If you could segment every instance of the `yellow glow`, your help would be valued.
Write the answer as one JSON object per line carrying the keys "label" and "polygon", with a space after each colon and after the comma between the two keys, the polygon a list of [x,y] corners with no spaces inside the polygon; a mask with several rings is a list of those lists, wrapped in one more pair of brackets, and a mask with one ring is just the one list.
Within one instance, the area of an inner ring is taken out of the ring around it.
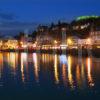
{"label": "yellow glow", "polygon": [[80,66],[78,64],[76,68],[76,73],[77,83],[80,88],[81,86],[81,77]]}
{"label": "yellow glow", "polygon": [[56,45],[58,43],[56,39],[54,42]]}
{"label": "yellow glow", "polygon": [[35,76],[36,82],[39,82],[39,69],[38,62],[38,58],[36,53],[33,53],[33,57],[34,67]]}
{"label": "yellow glow", "polygon": [[76,70],[76,76],[79,81],[80,79],[80,72],[79,65],[77,65]]}
{"label": "yellow glow", "polygon": [[86,42],[88,43],[86,44],[91,44],[91,39],[89,37]]}
{"label": "yellow glow", "polygon": [[100,46],[97,46],[97,48],[100,48]]}
{"label": "yellow glow", "polygon": [[16,40],[9,40],[5,43],[3,44],[5,45],[3,45],[5,49],[15,49],[16,47],[17,45],[18,47],[18,41]]}
{"label": "yellow glow", "polygon": [[37,41],[35,41],[35,44],[37,44]]}
{"label": "yellow glow", "polygon": [[15,65],[16,67],[15,62],[16,57],[15,53],[10,53],[9,56],[9,62],[10,66],[14,68],[15,70]]}
{"label": "yellow glow", "polygon": [[27,54],[26,53],[22,53],[21,56],[21,67],[22,79],[23,83],[25,80],[24,69],[24,65],[26,65],[27,61]]}
{"label": "yellow glow", "polygon": [[46,64],[52,61],[53,61],[53,59],[52,55],[46,54],[42,54],[42,62]]}
{"label": "yellow glow", "polygon": [[3,55],[4,54],[0,53],[0,78],[2,77],[1,74],[2,76],[3,64]]}
{"label": "yellow glow", "polygon": [[18,63],[17,60],[18,62],[18,57],[17,53],[9,53],[9,59],[8,63],[9,63],[13,70],[13,74],[15,75],[16,74],[16,70],[15,70]]}
{"label": "yellow glow", "polygon": [[87,58],[87,70],[88,80],[90,87],[94,86],[94,84],[91,73],[91,59],[89,58]]}
{"label": "yellow glow", "polygon": [[83,84],[85,80],[85,73],[84,68],[84,64],[82,62],[81,68],[82,66],[81,70],[81,74],[82,82]]}
{"label": "yellow glow", "polygon": [[26,48],[28,46],[24,44],[24,45],[21,46],[24,48]]}
{"label": "yellow glow", "polygon": [[58,63],[57,59],[57,55],[55,55],[54,58],[54,72],[56,84],[60,83],[59,82],[59,77],[58,70],[58,66],[56,65],[58,65],[57,61]]}
{"label": "yellow glow", "polygon": [[69,37],[67,40],[67,44],[70,45],[72,45],[72,41]]}
{"label": "yellow glow", "polygon": [[72,60],[70,56],[68,56],[68,77],[71,88],[73,88],[73,82],[72,71],[72,67],[71,69],[72,64]]}
{"label": "yellow glow", "polygon": [[3,55],[4,54],[0,53],[0,66],[3,65]]}
{"label": "yellow glow", "polygon": [[20,42],[21,45],[23,45],[23,42]]}

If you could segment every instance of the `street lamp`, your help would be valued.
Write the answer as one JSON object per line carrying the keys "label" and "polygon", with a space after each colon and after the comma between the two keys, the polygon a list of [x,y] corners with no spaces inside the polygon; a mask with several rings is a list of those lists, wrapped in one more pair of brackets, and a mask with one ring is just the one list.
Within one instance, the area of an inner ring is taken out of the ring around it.
{"label": "street lamp", "polygon": [[70,45],[72,45],[72,41],[69,37],[67,40],[67,44]]}
{"label": "street lamp", "polygon": [[90,38],[88,38],[86,42],[87,42],[87,44],[91,45],[92,43]]}
{"label": "street lamp", "polygon": [[54,42],[54,44],[57,44],[58,43],[56,39]]}

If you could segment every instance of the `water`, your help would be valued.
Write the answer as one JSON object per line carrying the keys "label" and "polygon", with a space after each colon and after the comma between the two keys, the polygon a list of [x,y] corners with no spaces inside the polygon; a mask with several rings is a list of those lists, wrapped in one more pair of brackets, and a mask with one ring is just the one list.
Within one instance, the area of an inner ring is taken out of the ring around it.
{"label": "water", "polygon": [[0,100],[68,100],[72,99],[71,100],[75,99],[80,100],[89,99],[93,100],[99,98],[100,98],[100,59],[95,57],[84,57],[77,59],[79,58],[74,56],[68,55],[46,54],[28,53],[2,53],[1,51],[0,56]]}

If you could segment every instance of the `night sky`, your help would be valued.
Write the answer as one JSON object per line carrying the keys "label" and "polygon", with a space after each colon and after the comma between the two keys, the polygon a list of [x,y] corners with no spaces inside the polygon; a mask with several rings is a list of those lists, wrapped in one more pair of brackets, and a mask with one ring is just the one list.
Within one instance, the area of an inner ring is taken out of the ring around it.
{"label": "night sky", "polygon": [[[14,32],[14,28],[15,28],[14,25],[18,28],[16,29],[15,30],[19,29],[20,31],[22,27],[22,30],[26,28],[26,27],[30,27],[29,28],[36,25],[37,24],[42,23],[46,23],[57,22],[59,20],[65,21],[69,22],[79,16],[86,15],[100,15],[100,0],[0,0],[0,31],[1,33],[4,29],[8,31],[9,30],[13,30]],[[18,27],[20,24],[20,29]],[[17,23],[17,27],[16,25]],[[13,22],[13,25],[12,24]]]}

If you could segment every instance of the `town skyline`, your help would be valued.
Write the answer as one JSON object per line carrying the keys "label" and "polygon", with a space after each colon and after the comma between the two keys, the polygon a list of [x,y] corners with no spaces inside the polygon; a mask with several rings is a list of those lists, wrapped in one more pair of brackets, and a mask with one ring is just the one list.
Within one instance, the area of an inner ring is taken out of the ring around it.
{"label": "town skyline", "polygon": [[99,12],[100,6],[99,8],[100,1],[98,0],[94,1],[96,0],[8,0],[0,0],[0,33],[7,34],[14,34],[18,33],[15,31],[19,31],[17,32],[24,30],[25,32],[28,31],[32,30],[39,24],[49,24],[53,22],[56,23],[60,20],[66,22],[70,22],[74,19],[75,19],[79,16],[88,16],[95,15],[99,16],[100,14],[100,10]]}
{"label": "town skyline", "polygon": [[[73,19],[73,20],[69,22],[61,20],[59,20],[56,22],[42,23],[36,23],[30,22],[32,23],[26,22],[16,22],[18,21],[14,22],[6,22],[3,24],[4,23],[0,23],[0,37],[9,36],[15,36],[19,34],[21,32],[27,34],[31,34],[35,31],[37,30],[38,26],[47,26],[49,29],[53,24],[55,26],[59,24],[64,24],[62,23],[67,24],[72,27],[73,25],[72,26],[73,23],[76,24],[75,26],[77,26],[77,24],[78,23],[80,23],[81,23],[82,26],[82,24],[82,22],[84,27],[84,23],[89,24],[87,22],[91,23],[92,24],[93,19],[95,23],[93,24],[98,23],[99,25],[100,17],[100,16],[94,15],[90,15],[92,16],[78,16],[78,17]],[[78,24],[78,25],[81,26],[79,24]]]}

